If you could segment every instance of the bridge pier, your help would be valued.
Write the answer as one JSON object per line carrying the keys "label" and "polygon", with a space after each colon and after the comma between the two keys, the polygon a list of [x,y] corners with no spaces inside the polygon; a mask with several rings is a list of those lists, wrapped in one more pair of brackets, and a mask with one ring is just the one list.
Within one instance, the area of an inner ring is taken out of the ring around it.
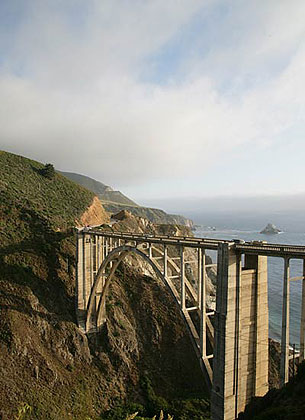
{"label": "bridge pier", "polygon": [[198,294],[200,298],[199,308],[200,308],[200,353],[202,359],[204,360],[207,356],[206,343],[206,280],[205,257],[205,251],[200,249],[199,258],[199,262],[198,260],[199,266],[198,270],[199,272],[199,283],[198,281],[199,287]]}
{"label": "bridge pier", "polygon": [[281,359],[280,374],[281,386],[288,382],[289,378],[289,348],[290,314],[290,281],[289,283],[290,262],[289,258],[284,258],[284,272],[283,295],[282,320],[282,325],[281,348]]}
{"label": "bridge pier", "polygon": [[76,285],[77,309],[76,313],[78,321],[79,326],[85,331],[85,324],[87,309],[88,302],[92,287],[94,279],[93,268],[93,255],[92,242],[91,235],[87,235],[84,232],[78,233],[77,244],[77,262]]}
{"label": "bridge pier", "polygon": [[163,253],[164,251],[163,260],[164,269],[163,274],[166,279],[167,277],[167,257],[168,259],[167,252],[167,247],[165,244],[164,246]]}
{"label": "bridge pier", "polygon": [[185,248],[181,247],[180,252],[180,279],[181,295],[180,300],[181,298],[181,310],[184,311],[185,311],[186,305],[186,300],[185,281],[185,272],[184,253],[184,249]]}
{"label": "bridge pier", "polygon": [[299,362],[302,362],[305,358],[305,260],[303,260],[303,269],[302,290],[302,295],[301,314],[300,335],[300,351]]}
{"label": "bridge pier", "polygon": [[220,243],[218,250],[218,280],[215,321],[214,327],[215,331],[215,346],[213,364],[213,384],[211,396],[211,410],[212,420],[231,420],[236,418],[253,396],[262,396],[268,391],[268,304],[267,281],[267,258],[260,256],[245,256],[245,264],[242,268],[241,254],[232,248],[229,243]]}

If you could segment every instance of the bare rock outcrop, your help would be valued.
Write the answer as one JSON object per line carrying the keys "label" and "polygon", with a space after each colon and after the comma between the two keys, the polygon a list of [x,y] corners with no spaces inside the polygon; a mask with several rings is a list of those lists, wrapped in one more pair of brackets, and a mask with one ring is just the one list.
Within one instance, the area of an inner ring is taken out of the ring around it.
{"label": "bare rock outcrop", "polygon": [[96,196],[95,196],[92,203],[89,208],[85,211],[81,217],[80,221],[77,221],[77,225],[78,227],[85,226],[90,226],[101,225],[101,224],[109,222],[110,218],[108,214],[103,207],[98,197]]}

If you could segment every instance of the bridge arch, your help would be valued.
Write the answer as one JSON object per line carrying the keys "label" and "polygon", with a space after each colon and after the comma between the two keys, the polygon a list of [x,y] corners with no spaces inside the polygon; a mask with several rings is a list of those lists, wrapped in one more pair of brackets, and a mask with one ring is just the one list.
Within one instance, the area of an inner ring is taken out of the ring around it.
{"label": "bridge arch", "polygon": [[163,283],[174,299],[174,300],[178,307],[182,317],[188,328],[188,325],[181,309],[176,290],[171,286],[171,282],[167,279],[156,264],[152,259],[136,247],[129,245],[124,245],[116,248],[109,253],[100,266],[96,275],[94,284],[91,291],[88,303],[86,321],[86,330],[89,331],[91,326],[91,320],[99,287],[100,287],[103,280],[105,270],[112,261],[113,265],[107,277],[103,286],[96,312],[96,326],[99,327],[102,323],[102,319],[104,314],[106,299],[110,283],[120,263],[129,255],[133,253],[141,257],[145,262],[149,264],[157,276]]}

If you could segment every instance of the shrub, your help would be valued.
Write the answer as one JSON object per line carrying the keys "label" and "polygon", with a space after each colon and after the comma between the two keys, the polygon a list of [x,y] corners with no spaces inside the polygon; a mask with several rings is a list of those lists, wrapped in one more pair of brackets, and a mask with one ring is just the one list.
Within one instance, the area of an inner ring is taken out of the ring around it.
{"label": "shrub", "polygon": [[17,420],[22,420],[29,419],[31,416],[32,408],[29,404],[25,403],[23,403],[21,407],[18,410],[17,416],[14,418]]}
{"label": "shrub", "polygon": [[41,175],[48,179],[53,179],[55,176],[55,170],[53,165],[51,164],[46,164],[40,171]]}

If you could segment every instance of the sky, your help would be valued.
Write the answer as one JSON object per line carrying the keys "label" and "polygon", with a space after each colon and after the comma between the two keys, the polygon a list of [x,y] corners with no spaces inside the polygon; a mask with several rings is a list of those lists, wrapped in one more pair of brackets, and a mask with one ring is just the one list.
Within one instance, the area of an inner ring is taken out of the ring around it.
{"label": "sky", "polygon": [[122,191],[139,203],[152,205],[156,202],[182,200],[190,203],[206,197],[296,194],[305,192],[305,0],[6,0],[0,0],[0,149],[23,155],[39,161],[53,163],[57,169],[85,174]]}

